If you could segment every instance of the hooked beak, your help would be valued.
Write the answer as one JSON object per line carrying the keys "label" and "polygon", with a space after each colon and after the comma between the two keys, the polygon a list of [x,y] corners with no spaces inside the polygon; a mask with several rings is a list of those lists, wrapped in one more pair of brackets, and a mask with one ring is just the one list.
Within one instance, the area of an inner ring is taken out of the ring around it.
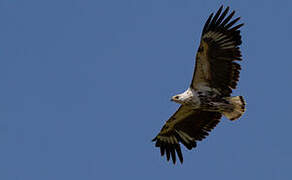
{"label": "hooked beak", "polygon": [[176,96],[172,96],[170,101],[176,102],[175,101],[176,97],[175,99]]}

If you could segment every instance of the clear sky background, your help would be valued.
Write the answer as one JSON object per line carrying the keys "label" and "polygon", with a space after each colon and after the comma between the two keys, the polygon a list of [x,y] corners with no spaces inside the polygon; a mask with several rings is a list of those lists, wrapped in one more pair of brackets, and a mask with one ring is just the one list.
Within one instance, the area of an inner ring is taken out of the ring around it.
{"label": "clear sky background", "polygon": [[[248,179],[287,180],[292,179],[291,171],[292,153],[291,132],[292,120],[291,116],[292,64],[291,54],[292,30],[292,1],[288,0],[243,1],[169,0],[149,0],[145,1],[123,0],[49,0],[0,0],[0,171],[0,180],[42,180],[151,179],[229,179],[244,180]],[[238,89],[232,95],[243,95],[247,102],[247,110],[244,116],[236,122],[231,122],[224,118],[207,139],[199,143],[197,148],[191,151],[183,150],[185,160],[183,165],[168,163],[151,141],[168,118],[180,106],[170,101],[170,97],[185,90],[189,86],[194,68],[194,59],[203,25],[210,13],[217,10],[221,4],[230,6],[246,25],[242,29],[243,43],[241,47],[243,56],[241,76]]]}

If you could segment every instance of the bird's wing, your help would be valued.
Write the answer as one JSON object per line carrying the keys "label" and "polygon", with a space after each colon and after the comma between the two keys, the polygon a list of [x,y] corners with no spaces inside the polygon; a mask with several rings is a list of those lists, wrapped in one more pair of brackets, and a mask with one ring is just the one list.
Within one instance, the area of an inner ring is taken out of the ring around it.
{"label": "bird's wing", "polygon": [[189,149],[196,147],[196,141],[200,141],[205,138],[212,129],[219,123],[222,114],[215,112],[210,112],[190,109],[189,107],[184,106],[180,106],[180,108],[176,111],[174,115],[170,117],[168,121],[164,125],[159,133],[152,141],[156,141],[156,147],[160,147],[161,156],[164,156],[165,153],[168,161],[169,161],[171,155],[174,165],[176,161],[176,153],[181,163],[183,162],[183,156],[181,151],[180,144],[181,143]]}
{"label": "bird's wing", "polygon": [[241,54],[239,46],[242,43],[239,29],[243,24],[232,26],[241,18],[239,17],[231,21],[232,18],[236,11],[233,11],[227,16],[229,9],[229,7],[226,8],[222,14],[223,5],[217,12],[213,18],[213,13],[210,15],[204,26],[202,34],[201,39],[200,45],[196,55],[196,64],[191,86],[194,89],[199,89],[203,86],[211,87],[216,89],[224,96],[229,96],[234,88],[236,88],[237,82],[239,78],[239,70],[242,68],[235,61],[241,60]]}

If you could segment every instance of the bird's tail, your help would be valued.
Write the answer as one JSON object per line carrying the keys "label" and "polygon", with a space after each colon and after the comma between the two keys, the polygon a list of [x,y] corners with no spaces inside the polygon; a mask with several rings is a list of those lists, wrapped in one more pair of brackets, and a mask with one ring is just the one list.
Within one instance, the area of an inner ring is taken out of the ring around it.
{"label": "bird's tail", "polygon": [[232,103],[233,107],[232,111],[227,111],[223,112],[223,115],[227,117],[228,119],[232,120],[232,121],[237,119],[242,116],[245,111],[245,102],[242,96],[237,96],[233,97],[227,97],[226,100],[228,100],[231,105]]}

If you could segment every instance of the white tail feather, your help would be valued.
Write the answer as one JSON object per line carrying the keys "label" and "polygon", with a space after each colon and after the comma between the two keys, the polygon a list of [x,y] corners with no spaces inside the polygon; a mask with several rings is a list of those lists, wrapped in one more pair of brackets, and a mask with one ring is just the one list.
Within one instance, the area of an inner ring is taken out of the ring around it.
{"label": "white tail feather", "polygon": [[228,119],[232,120],[232,121],[237,119],[242,116],[245,111],[245,102],[242,96],[237,96],[233,97],[230,97],[226,98],[230,103],[231,104],[233,105],[233,109],[234,110],[230,111],[223,112],[223,115],[227,117]]}

